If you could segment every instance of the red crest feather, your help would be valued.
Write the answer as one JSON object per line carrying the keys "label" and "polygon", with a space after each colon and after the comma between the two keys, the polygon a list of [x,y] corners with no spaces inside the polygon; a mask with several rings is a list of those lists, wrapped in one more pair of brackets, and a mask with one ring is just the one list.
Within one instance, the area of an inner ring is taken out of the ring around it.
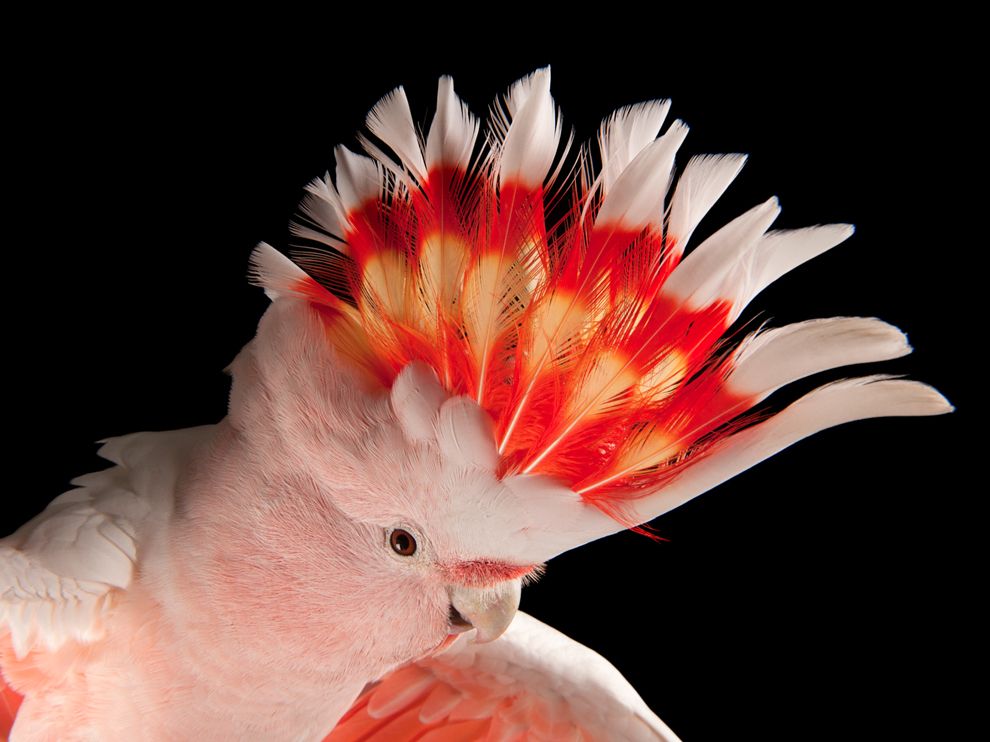
{"label": "red crest feather", "polygon": [[[308,299],[320,312],[330,342],[371,380],[387,389],[405,364],[418,360],[430,364],[448,393],[469,396],[493,417],[501,474],[540,473],[554,477],[606,511],[619,513],[622,500],[651,491],[754,418],[745,414],[771,389],[731,383],[741,356],[768,333],[755,333],[733,347],[723,337],[750,298],[779,276],[851,235],[849,225],[830,225],[786,232],[766,232],[780,210],[774,198],[735,219],[685,256],[685,246],[697,224],[742,168],[744,155],[711,155],[689,159],[670,195],[675,155],[688,130],[676,120],[658,137],[669,102],[655,101],[621,109],[603,122],[596,144],[581,149],[575,163],[562,175],[567,146],[561,146],[561,122],[549,93],[549,70],[542,69],[516,83],[493,112],[484,141],[478,141],[479,123],[455,95],[449,77],[440,80],[436,115],[425,139],[414,127],[402,88],[385,97],[368,115],[368,128],[390,151],[362,137],[369,158],[338,147],[336,175],[311,182],[292,233],[322,247],[297,249],[292,255],[303,270],[287,289]],[[775,376],[762,366],[746,378]],[[899,332],[871,319],[886,334]],[[892,354],[907,346],[895,341]]]}

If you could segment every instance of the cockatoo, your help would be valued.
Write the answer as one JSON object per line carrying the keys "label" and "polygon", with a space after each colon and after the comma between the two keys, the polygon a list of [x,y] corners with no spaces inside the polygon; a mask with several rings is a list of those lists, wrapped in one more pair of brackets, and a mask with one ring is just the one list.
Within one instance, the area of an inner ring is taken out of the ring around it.
{"label": "cockatoo", "polygon": [[775,197],[751,208],[688,251],[695,228],[745,164],[740,154],[691,157],[674,180],[674,158],[688,130],[680,120],[663,129],[670,101],[656,100],[620,108],[603,121],[595,141],[571,156],[545,67],[516,82],[493,107],[485,130],[442,76],[429,132],[418,132],[402,87],[388,94],[368,113],[363,155],[338,146],[335,173],[312,181],[291,230],[305,245],[287,257],[263,242],[251,254],[250,275],[271,300],[254,337],[233,360],[229,413],[219,424],[107,438],[98,452],[114,466],[78,477],[46,510],[0,542],[0,649],[6,729],[13,740],[259,739],[312,740],[668,740],[677,739],[606,659],[518,610],[521,588],[556,554],[649,521],[815,432],[844,422],[880,416],[935,415],[953,408],[935,389],[914,381],[879,375],[823,385],[775,414],[756,407],[783,385],[827,369],[900,357],[911,350],[902,331],[875,318],[838,317],[726,335],[748,303],[772,281],[851,236],[851,225],[770,230],[780,209]]}

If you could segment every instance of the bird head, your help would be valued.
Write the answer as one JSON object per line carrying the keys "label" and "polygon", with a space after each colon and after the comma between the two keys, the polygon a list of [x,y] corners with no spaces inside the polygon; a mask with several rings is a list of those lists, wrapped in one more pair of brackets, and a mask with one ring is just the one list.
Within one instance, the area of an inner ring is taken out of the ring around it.
{"label": "bird head", "polygon": [[[387,389],[368,382],[326,338],[322,317],[306,300],[269,290],[273,302],[259,324],[257,335],[227,367],[233,377],[229,418],[251,461],[263,470],[265,485],[249,531],[258,539],[245,550],[267,549],[284,570],[277,584],[300,586],[291,603],[326,619],[325,627],[315,618],[309,636],[346,620],[351,641],[390,647],[398,662],[437,648],[458,633],[474,630],[477,641],[492,641],[506,629],[518,608],[522,584],[540,575],[545,560],[582,542],[622,527],[560,483],[541,475],[505,475],[499,471],[493,420],[470,396],[449,394],[430,365],[415,360],[405,366]],[[295,579],[286,582],[286,569]]]}
{"label": "bird head", "polygon": [[[435,116],[425,141],[415,127],[401,87],[381,100],[368,115],[368,129],[383,146],[363,137],[367,157],[338,147],[336,174],[312,181],[293,234],[322,248],[296,251],[292,260],[262,242],[252,254],[251,277],[273,299],[255,338],[235,360],[229,419],[264,474],[267,519],[258,526],[274,560],[298,588],[291,598],[318,611],[321,599],[332,596],[334,622],[350,616],[346,637],[363,647],[386,646],[397,663],[428,650],[469,624],[486,640],[503,631],[518,604],[520,583],[562,552],[630,526],[641,525],[814,432],[843,422],[876,416],[941,414],[952,408],[935,390],[916,382],[879,376],[828,383],[774,414],[750,412],[777,389],[794,380],[840,366],[895,358],[911,350],[902,332],[874,318],[830,318],[732,337],[727,334],[747,303],[772,281],[851,236],[849,224],[768,232],[780,209],[775,197],[745,212],[686,254],[690,234],[744,164],[740,154],[689,159],[669,199],[676,153],[688,129],[677,120],[658,136],[669,101],[655,101],[619,109],[601,125],[596,151],[584,150],[563,184],[558,182],[561,129],[546,68],[518,81],[494,109],[483,147],[478,145],[479,124],[442,77]],[[544,204],[564,202],[565,217],[549,223]]]}

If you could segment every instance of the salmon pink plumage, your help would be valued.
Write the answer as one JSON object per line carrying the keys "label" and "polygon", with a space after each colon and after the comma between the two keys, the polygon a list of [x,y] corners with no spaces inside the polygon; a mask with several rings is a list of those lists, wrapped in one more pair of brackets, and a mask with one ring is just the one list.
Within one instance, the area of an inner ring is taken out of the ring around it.
{"label": "salmon pink plumage", "polygon": [[775,197],[755,206],[692,247],[695,228],[745,165],[740,154],[696,156],[674,169],[688,126],[667,120],[669,100],[628,105],[607,117],[591,145],[574,148],[551,96],[547,67],[519,80],[494,106],[484,129],[442,77],[429,131],[418,131],[402,87],[385,96],[368,115],[362,155],[338,146],[335,173],[312,181],[290,230],[298,241],[290,259],[263,242],[252,253],[250,275],[272,300],[255,337],[234,360],[229,415],[217,425],[109,439],[99,453],[116,466],[72,480],[77,486],[0,544],[0,689],[14,739],[257,738],[354,740],[365,739],[676,739],[607,661],[517,610],[521,585],[554,556],[592,540],[647,522],[816,431],[859,418],[947,413],[952,407],[930,386],[884,375],[828,383],[774,414],[760,406],[772,392],[796,380],[840,366],[893,359],[911,351],[903,332],[875,318],[836,317],[744,332],[732,330],[746,305],[770,283],[853,234],[845,223],[771,231],[780,209]]}

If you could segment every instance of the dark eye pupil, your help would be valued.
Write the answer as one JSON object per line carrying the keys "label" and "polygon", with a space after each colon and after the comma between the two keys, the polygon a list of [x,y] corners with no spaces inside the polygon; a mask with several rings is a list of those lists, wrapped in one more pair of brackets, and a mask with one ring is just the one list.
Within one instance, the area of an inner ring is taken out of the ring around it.
{"label": "dark eye pupil", "polygon": [[405,556],[410,556],[414,554],[416,550],[416,542],[412,535],[401,529],[395,529],[390,536],[390,544],[392,549],[398,554]]}

